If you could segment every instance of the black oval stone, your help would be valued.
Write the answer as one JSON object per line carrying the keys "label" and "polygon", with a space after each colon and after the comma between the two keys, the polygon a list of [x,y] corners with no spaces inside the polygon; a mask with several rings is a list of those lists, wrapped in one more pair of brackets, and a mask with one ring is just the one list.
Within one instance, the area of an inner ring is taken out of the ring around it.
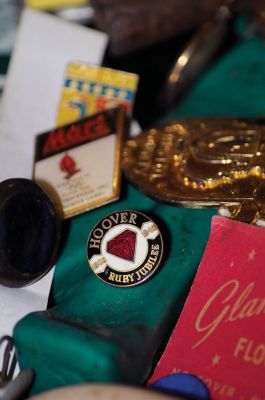
{"label": "black oval stone", "polygon": [[60,232],[60,221],[55,207],[51,199],[41,187],[33,181],[20,178],[6,180],[0,183],[0,283],[7,286],[14,287],[19,287],[27,285],[39,279],[48,272],[54,264],[59,244]]}

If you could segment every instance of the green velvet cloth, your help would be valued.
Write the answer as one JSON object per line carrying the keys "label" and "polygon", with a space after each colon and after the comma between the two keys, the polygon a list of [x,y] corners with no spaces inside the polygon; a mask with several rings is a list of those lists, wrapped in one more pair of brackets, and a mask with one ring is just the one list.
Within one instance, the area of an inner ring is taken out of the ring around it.
{"label": "green velvet cloth", "polygon": [[[148,198],[124,181],[121,200],[75,218],[71,222],[68,238],[56,267],[53,286],[54,299],[55,305],[47,311],[31,314],[20,321],[16,326],[14,333],[21,368],[33,368],[37,374],[33,392],[38,392],[59,386],[88,381],[101,381],[141,383],[146,379],[163,348],[166,339],[176,321],[196,271],[206,243],[214,210],[200,210],[182,209],[160,203]],[[110,286],[98,279],[89,268],[86,257],[86,240],[92,228],[100,218],[113,211],[122,209],[133,209],[142,211],[151,216],[162,230],[165,243],[165,256],[161,269],[152,279],[140,286],[129,288],[118,288]],[[205,115],[235,115],[250,116],[263,114],[265,110],[265,48],[260,41],[253,39],[243,41],[228,53],[200,79],[180,106],[170,111],[164,120],[171,120],[177,117]]]}
{"label": "green velvet cloth", "polygon": [[[54,295],[56,305],[47,311],[30,315],[22,320],[17,326],[15,332],[15,339],[19,352],[19,357],[22,368],[32,367],[37,373],[34,391],[40,391],[56,386],[87,381],[110,381],[136,383],[141,383],[147,375],[157,352],[176,320],[201,257],[208,235],[212,210],[198,210],[178,209],[152,200],[125,183],[127,187],[123,200],[77,217],[72,221],[68,239],[61,257],[57,264],[54,280]],[[88,265],[86,257],[86,243],[89,233],[96,222],[112,210],[130,209],[140,210],[154,218],[163,233],[165,248],[165,255],[161,269],[152,279],[140,286],[128,288],[112,287],[96,277]]]}
{"label": "green velvet cloth", "polygon": [[178,107],[174,107],[164,118],[165,122],[179,117],[200,116],[246,116],[244,117],[260,116],[265,114],[265,98],[264,94],[265,84],[265,46],[263,41],[253,38],[243,40],[226,54],[222,58],[209,72],[208,70],[201,79],[197,81],[192,90],[186,98]]}

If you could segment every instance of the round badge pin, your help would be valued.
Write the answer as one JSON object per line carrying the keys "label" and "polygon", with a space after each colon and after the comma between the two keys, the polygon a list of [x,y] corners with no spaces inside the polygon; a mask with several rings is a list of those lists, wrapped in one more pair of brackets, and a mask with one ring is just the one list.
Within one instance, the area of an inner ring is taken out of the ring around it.
{"label": "round badge pin", "polygon": [[114,212],[101,219],[93,229],[88,239],[87,246],[87,254],[89,265],[98,278],[111,285],[122,287],[128,287],[138,285],[149,279],[157,270],[161,262],[163,251],[163,241],[161,233],[156,224],[149,217],[142,213],[137,211],[124,210]]}

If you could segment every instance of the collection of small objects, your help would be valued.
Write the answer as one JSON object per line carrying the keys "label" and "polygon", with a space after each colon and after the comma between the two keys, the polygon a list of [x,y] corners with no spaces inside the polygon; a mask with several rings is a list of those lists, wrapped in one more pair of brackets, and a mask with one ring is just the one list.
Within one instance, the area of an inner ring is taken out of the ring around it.
{"label": "collection of small objects", "polygon": [[[46,308],[56,263],[62,256],[66,224],[102,207],[102,215],[88,232],[85,253],[87,270],[91,281],[98,280],[95,287],[122,292],[121,299],[130,301],[131,292],[143,285],[152,285],[166,264],[170,235],[164,228],[154,206],[151,214],[139,204],[137,209],[126,207],[124,189],[130,184],[145,198],[151,198],[155,203],[188,208],[219,208],[219,216],[212,217],[210,236],[191,289],[176,325],[166,344],[157,343],[157,354],[148,378],[138,387],[113,384],[128,382],[114,379],[112,385],[91,383],[56,389],[29,398],[36,399],[123,399],[127,397],[137,400],[195,399],[263,400],[265,393],[262,377],[265,363],[265,343],[261,343],[263,331],[253,333],[248,320],[261,318],[265,311],[264,285],[255,278],[263,266],[265,233],[262,228],[265,224],[265,163],[264,152],[265,124],[262,118],[197,117],[176,120],[169,123],[152,126],[140,133],[141,129],[132,118],[139,78],[137,74],[101,66],[108,39],[105,33],[73,23],[95,23],[110,36],[110,51],[120,55],[126,52],[123,38],[127,36],[130,51],[172,36],[173,26],[164,29],[159,39],[151,28],[147,30],[146,43],[134,37],[134,29],[141,27],[141,20],[135,22],[135,27],[121,24],[125,15],[134,15],[129,2],[84,1],[66,1],[63,7],[55,7],[53,15],[42,11],[52,7],[49,1],[26,0],[27,7],[22,11],[16,40],[0,104],[0,155],[3,165],[0,187],[0,281],[7,300],[16,297],[9,324],[1,328],[0,353],[3,359],[0,375],[0,398],[4,400],[27,399],[38,371],[31,367],[18,371],[14,341],[10,336],[15,325],[25,314]],[[167,108],[196,77],[219,48],[237,5],[234,1],[215,1],[199,28],[175,62],[161,94]],[[250,374],[250,365],[256,369],[256,383],[241,382],[240,376],[230,380],[229,354],[232,354],[232,369],[240,369],[244,362],[248,363],[246,370]],[[32,290],[42,295],[42,302],[16,312],[16,304],[29,296]],[[64,50],[61,43],[50,43],[54,34],[69,39]],[[114,28],[115,12],[121,15],[119,35]],[[136,0],[135,9],[145,14],[147,5]],[[155,0],[152,12],[156,15],[162,4]],[[169,1],[162,13],[168,14],[174,2]],[[0,49],[10,46],[10,41],[0,41]],[[112,203],[115,207],[104,214],[104,207]],[[49,59],[53,60],[54,66],[42,67]],[[188,12],[187,18],[191,28],[195,24]],[[18,110],[15,122],[10,108]],[[92,322],[88,332],[98,332]],[[222,335],[229,335],[231,343],[226,343]],[[11,20],[14,29],[18,19]],[[37,34],[27,43],[33,31]],[[45,91],[46,84],[51,88],[50,92]],[[132,133],[135,125],[138,134]]]}

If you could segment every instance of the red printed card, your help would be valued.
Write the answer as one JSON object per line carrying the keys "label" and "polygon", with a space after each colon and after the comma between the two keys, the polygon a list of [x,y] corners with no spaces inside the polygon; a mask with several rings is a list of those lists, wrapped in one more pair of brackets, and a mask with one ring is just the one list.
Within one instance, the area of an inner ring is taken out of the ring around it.
{"label": "red printed card", "polygon": [[192,287],[181,315],[164,352],[149,382],[150,384],[162,377],[172,373],[185,372],[196,375],[204,381],[210,390],[212,399],[255,400],[265,400],[265,229],[249,225],[233,220],[217,216],[212,219],[211,234],[204,254]]}

